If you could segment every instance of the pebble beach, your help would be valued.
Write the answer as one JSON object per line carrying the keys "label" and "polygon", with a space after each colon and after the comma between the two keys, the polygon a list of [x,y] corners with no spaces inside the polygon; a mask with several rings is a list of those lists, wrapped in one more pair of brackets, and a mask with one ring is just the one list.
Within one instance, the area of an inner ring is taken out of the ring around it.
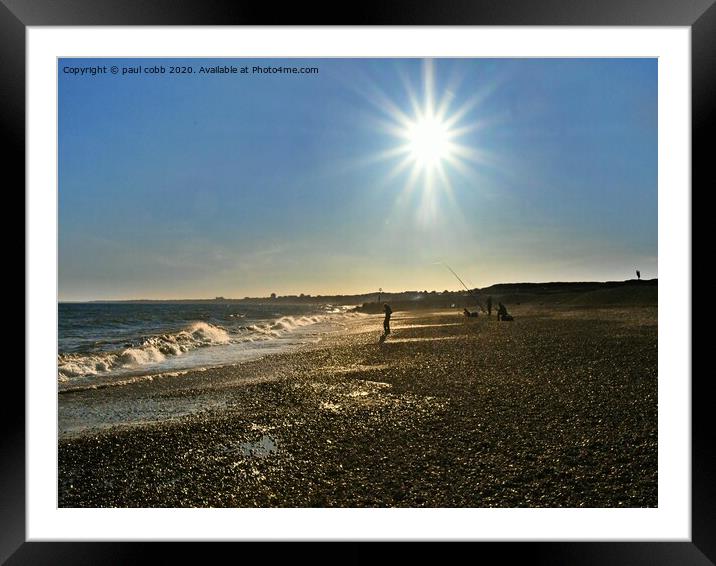
{"label": "pebble beach", "polygon": [[500,322],[483,314],[468,320],[454,309],[394,312],[391,336],[381,345],[382,316],[370,315],[354,320],[346,329],[300,349],[227,366],[154,377],[124,385],[60,393],[58,506],[70,507],[657,507],[657,306],[567,308],[527,305],[514,308],[514,322]]}

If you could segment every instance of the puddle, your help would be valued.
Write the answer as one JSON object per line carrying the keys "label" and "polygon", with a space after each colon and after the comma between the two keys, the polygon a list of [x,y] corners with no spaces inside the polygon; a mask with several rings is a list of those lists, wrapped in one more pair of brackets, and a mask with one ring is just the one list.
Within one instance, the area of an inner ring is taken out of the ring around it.
{"label": "puddle", "polygon": [[239,448],[243,455],[251,457],[265,458],[278,451],[277,443],[274,439],[267,435],[263,435],[258,441],[242,443]]}

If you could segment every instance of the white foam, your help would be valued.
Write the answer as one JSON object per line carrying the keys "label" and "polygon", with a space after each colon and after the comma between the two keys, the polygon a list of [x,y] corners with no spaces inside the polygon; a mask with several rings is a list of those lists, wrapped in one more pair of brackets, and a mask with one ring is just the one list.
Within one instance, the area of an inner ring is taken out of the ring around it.
{"label": "white foam", "polygon": [[[204,344],[224,344],[230,342],[230,337],[227,331],[222,328],[203,322],[196,322],[185,332],[195,341]],[[180,333],[179,336],[181,337],[186,333]]]}
{"label": "white foam", "polygon": [[229,333],[223,328],[203,322],[197,322],[192,324],[186,329],[176,334],[167,334],[148,338],[140,345],[127,348],[120,352],[116,352],[100,354],[60,354],[58,358],[58,381],[65,382],[74,378],[84,378],[109,373],[118,369],[129,369],[138,368],[145,365],[162,363],[168,356],[177,356],[196,348],[220,344],[228,344],[231,340]]}
{"label": "white foam", "polygon": [[162,363],[198,348],[234,344],[250,344],[285,338],[306,327],[323,323],[337,322],[343,319],[367,316],[361,313],[349,312],[350,307],[335,307],[331,306],[325,309],[325,314],[297,316],[282,316],[273,321],[262,322],[247,326],[230,333],[224,328],[201,321],[192,323],[186,328],[174,334],[164,334],[146,338],[141,344],[116,352],[84,354],[59,354],[58,359],[58,381],[64,382],[90,379],[97,376],[138,371],[145,367],[171,367],[177,364]]}

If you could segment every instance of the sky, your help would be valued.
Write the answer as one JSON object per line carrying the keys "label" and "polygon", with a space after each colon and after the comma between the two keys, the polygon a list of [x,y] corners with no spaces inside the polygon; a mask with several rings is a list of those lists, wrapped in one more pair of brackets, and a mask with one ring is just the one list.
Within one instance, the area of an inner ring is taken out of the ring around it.
{"label": "sky", "polygon": [[[657,277],[657,59],[62,59],[58,61],[59,298],[63,301],[114,299],[235,298],[293,294],[348,294],[384,291],[461,289],[446,263],[472,288],[507,282],[630,280],[640,268],[643,278]],[[257,67],[318,68],[314,73],[254,73]],[[201,67],[232,66],[246,73],[199,73]],[[170,73],[171,67],[191,67],[192,72]],[[103,67],[106,72],[91,74],[90,67]]]}

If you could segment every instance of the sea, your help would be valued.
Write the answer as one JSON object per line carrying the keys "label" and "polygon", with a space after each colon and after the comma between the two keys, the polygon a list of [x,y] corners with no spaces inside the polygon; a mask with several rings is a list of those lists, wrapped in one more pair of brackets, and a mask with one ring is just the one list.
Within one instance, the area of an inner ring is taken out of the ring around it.
{"label": "sea", "polygon": [[171,302],[59,303],[58,308],[58,385],[60,390],[119,383],[138,376],[222,366],[290,350],[305,344],[318,342],[328,334],[344,329],[349,319],[365,316],[352,310],[355,305],[261,303],[207,302]]}

